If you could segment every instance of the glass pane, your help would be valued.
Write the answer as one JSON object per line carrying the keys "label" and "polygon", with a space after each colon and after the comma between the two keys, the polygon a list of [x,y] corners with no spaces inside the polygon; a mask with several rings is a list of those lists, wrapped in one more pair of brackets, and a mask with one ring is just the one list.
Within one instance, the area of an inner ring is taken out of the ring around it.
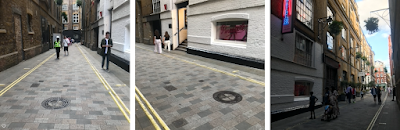
{"label": "glass pane", "polygon": [[229,22],[217,22],[217,27],[218,39],[222,40],[241,41],[247,41],[247,33],[248,21],[231,21]]}

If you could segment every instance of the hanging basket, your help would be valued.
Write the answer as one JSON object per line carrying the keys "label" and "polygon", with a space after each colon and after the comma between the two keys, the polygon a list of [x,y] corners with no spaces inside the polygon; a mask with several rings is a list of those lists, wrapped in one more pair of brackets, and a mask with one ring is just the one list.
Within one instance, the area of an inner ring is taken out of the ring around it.
{"label": "hanging basket", "polygon": [[380,30],[378,28],[379,19],[374,17],[371,17],[364,21],[366,24],[365,26],[366,28],[369,32],[369,34],[372,34]]}
{"label": "hanging basket", "polygon": [[367,58],[364,56],[363,56],[360,58],[364,61],[367,61]]}
{"label": "hanging basket", "polygon": [[362,54],[360,52],[356,52],[356,58],[358,59],[362,57]]}
{"label": "hanging basket", "polygon": [[343,28],[343,22],[339,21],[336,21],[336,20],[332,22],[329,26],[329,32],[335,35],[338,35],[340,32],[341,34],[341,32]]}

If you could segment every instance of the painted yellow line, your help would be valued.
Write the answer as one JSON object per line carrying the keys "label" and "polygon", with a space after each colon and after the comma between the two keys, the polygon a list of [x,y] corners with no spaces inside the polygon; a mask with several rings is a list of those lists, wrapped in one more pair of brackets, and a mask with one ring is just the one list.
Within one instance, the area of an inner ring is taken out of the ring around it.
{"label": "painted yellow line", "polygon": [[376,121],[379,116],[380,112],[382,111],[383,107],[385,104],[385,102],[387,98],[388,94],[387,94],[384,100],[383,101],[383,102],[375,115],[369,125],[367,129],[368,130],[372,130],[373,127]]}
{"label": "painted yellow line", "polygon": [[[92,69],[96,74],[102,83],[103,85],[106,89],[106,90],[110,92],[110,89],[114,94],[114,95],[112,95],[113,99],[116,97],[118,100],[114,100],[117,105],[120,107],[119,103],[118,103],[119,100],[123,107],[123,109],[124,107],[126,111],[130,116],[130,112],[129,110],[119,97],[114,91],[112,88],[104,78],[93,65],[86,56],[80,48],[79,46],[78,48]],[[124,115],[126,118],[127,116],[125,112],[122,108],[121,111]],[[126,119],[130,122],[129,118]],[[115,97],[113,96],[116,95],[115,96]]]}
{"label": "painted yellow line", "polygon": [[158,120],[165,130],[170,130],[168,126],[166,124],[161,118],[151,105],[147,100],[142,94],[136,86],[135,85],[135,89],[137,93],[143,100],[146,104],[152,113],[156,116],[157,120]]}
{"label": "painted yellow line", "polygon": [[0,84],[0,86],[5,86],[5,84]]}
{"label": "painted yellow line", "polygon": [[153,116],[149,113],[147,109],[135,93],[135,97],[138,102],[145,113],[150,120],[153,125],[156,129],[156,130],[160,130],[160,127],[159,126],[154,119]]}
{"label": "painted yellow line", "polygon": [[[250,78],[248,78],[238,75],[227,72],[213,68],[193,62],[176,58],[175,57],[163,54],[161,54],[161,55],[174,59],[184,62],[198,66],[208,69],[218,72],[231,76],[240,78],[241,79],[254,83],[264,86],[265,86],[265,83],[260,81],[255,80]],[[135,46],[141,49],[146,50],[151,52],[153,51],[137,46]]]}
{"label": "painted yellow line", "polygon": [[0,96],[1,96],[15,85],[20,82],[20,81],[26,77],[42,65],[46,62],[53,56],[55,55],[55,53],[51,55],[47,58],[32,69],[26,73],[10,84],[2,90],[0,92]]}
{"label": "painted yellow line", "polygon": [[125,112],[125,110],[124,112],[120,105],[116,100],[113,94],[109,91],[109,93],[118,107],[125,117],[130,124],[130,119],[129,118]]}

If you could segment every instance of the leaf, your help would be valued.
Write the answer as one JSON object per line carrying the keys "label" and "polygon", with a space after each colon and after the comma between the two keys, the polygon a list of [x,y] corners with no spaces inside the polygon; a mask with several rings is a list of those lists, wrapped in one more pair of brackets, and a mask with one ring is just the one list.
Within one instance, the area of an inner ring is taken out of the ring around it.
{"label": "leaf", "polygon": [[338,35],[340,32],[341,34],[341,32],[343,28],[343,22],[339,21],[336,21],[336,20],[332,22],[329,26],[329,32],[335,35]]}
{"label": "leaf", "polygon": [[81,0],[77,0],[76,2],[77,6],[81,7],[82,3],[82,1]]}
{"label": "leaf", "polygon": [[366,28],[369,32],[369,34],[372,34],[378,31],[379,31],[378,26],[379,19],[374,17],[371,17],[364,21],[366,24],[365,26]]}
{"label": "leaf", "polygon": [[62,5],[63,1],[64,0],[56,0],[56,4],[58,5]]}

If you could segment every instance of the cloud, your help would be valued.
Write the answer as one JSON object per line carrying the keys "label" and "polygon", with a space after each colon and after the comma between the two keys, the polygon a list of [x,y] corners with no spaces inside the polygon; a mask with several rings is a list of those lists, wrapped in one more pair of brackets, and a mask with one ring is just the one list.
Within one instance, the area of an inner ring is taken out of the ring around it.
{"label": "cloud", "polygon": [[[379,14],[385,18],[385,19],[389,20],[389,10],[376,12],[377,13],[369,13],[372,11],[384,9],[387,9],[388,7],[388,0],[363,0],[357,2],[358,8],[358,12],[360,16],[360,25],[362,29],[366,36],[368,32],[365,27],[365,23],[364,20],[366,20],[370,17],[377,17],[379,20],[378,26],[380,32],[390,33],[390,28],[387,23],[386,23],[384,19],[380,18],[377,14]],[[389,23],[391,22],[387,21]]]}
{"label": "cloud", "polygon": [[388,38],[389,34],[388,33],[384,33],[383,32],[382,37],[387,38]]}
{"label": "cloud", "polygon": [[369,35],[367,31],[364,31],[365,37],[367,38],[375,36],[377,33],[374,33],[370,35],[370,33]]}

